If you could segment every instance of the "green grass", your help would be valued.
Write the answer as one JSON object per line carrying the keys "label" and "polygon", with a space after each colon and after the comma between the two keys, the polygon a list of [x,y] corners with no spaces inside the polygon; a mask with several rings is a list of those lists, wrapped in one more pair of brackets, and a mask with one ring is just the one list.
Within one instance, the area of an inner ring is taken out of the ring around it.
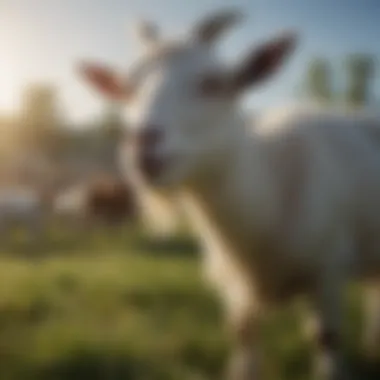
{"label": "green grass", "polygon": [[[131,229],[128,233],[99,233],[86,238],[77,238],[54,230],[47,242],[30,248],[20,239],[3,246],[0,260],[0,380],[20,380],[113,379],[161,380],[219,379],[228,351],[227,335],[223,327],[221,311],[214,295],[205,288],[201,277],[196,246],[184,236],[173,242],[159,245],[146,241],[139,231]],[[265,350],[268,356],[267,365],[269,379],[306,379],[312,349],[298,332],[300,315],[297,305],[266,320],[262,330]],[[352,293],[350,316],[347,327],[350,352],[354,353],[359,334],[360,314],[357,306],[359,294]],[[360,378],[379,378],[362,372]]]}

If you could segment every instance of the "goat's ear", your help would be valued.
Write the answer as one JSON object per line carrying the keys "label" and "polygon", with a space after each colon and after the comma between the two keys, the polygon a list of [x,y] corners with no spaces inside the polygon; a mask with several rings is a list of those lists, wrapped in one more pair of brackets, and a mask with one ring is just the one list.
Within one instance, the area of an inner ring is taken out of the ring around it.
{"label": "goat's ear", "polygon": [[116,71],[104,65],[95,63],[83,62],[78,65],[78,71],[80,76],[102,95],[110,99],[121,101],[128,100],[133,94],[132,87],[127,85],[124,80],[117,75]]}
{"label": "goat's ear", "polygon": [[254,84],[258,84],[274,75],[284,64],[289,56],[293,51],[296,45],[297,39],[297,34],[293,32],[288,31],[253,50],[236,70],[232,73],[231,84],[232,90],[238,92],[243,90]]}
{"label": "goat's ear", "polygon": [[134,29],[135,35],[139,42],[148,47],[153,45],[157,43],[160,39],[160,35],[158,26],[154,23],[150,21],[144,19],[140,19],[134,26]]}
{"label": "goat's ear", "polygon": [[243,19],[243,13],[237,10],[232,10],[230,9],[215,13],[206,17],[198,23],[196,25],[193,32],[194,37],[201,43],[209,44],[214,43],[217,38],[219,38],[224,31],[233,26],[239,22]]}

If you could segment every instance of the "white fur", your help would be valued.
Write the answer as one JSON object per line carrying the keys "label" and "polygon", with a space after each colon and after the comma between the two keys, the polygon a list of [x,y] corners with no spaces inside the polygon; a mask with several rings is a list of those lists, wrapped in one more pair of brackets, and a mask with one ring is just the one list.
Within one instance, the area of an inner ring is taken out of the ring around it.
{"label": "white fur", "polygon": [[130,166],[129,150],[122,143],[119,148],[119,161],[125,176],[131,183],[136,197],[137,206],[139,211],[138,213],[143,227],[149,236],[159,239],[165,239],[175,235],[179,228],[181,218],[180,205],[172,199],[156,192],[151,189],[142,181],[139,178]]}
{"label": "white fur", "polygon": [[[246,120],[235,98],[207,98],[197,94],[199,79],[208,74],[226,70],[210,45],[194,38],[164,45],[160,41],[147,60],[142,62],[137,92],[128,109],[133,126],[159,126],[164,137],[153,153],[168,163],[160,175],[144,185],[151,191],[166,192],[180,196],[192,221],[192,225],[204,247],[205,274],[218,292],[225,306],[226,315],[236,339],[235,357],[231,363],[231,379],[246,380],[258,377],[259,346],[257,340],[259,312],[270,306],[278,306],[303,292],[310,296],[323,328],[340,335],[342,320],[342,290],[351,279],[370,280],[377,284],[380,280],[380,153],[375,137],[380,124],[378,119],[361,114],[307,108],[274,110],[254,121]],[[318,373],[325,378],[334,379],[334,370],[343,373],[340,349],[322,352]]]}

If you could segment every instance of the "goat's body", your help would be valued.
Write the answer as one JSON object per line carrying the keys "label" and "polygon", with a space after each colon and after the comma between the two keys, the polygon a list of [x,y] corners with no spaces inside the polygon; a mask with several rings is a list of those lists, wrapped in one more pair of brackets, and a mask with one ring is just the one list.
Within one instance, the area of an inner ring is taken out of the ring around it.
{"label": "goat's body", "polygon": [[[357,127],[367,121],[363,119],[316,112],[294,111],[277,118],[271,117],[258,121],[250,139],[243,138],[236,148],[236,158],[215,187],[196,187],[190,192],[192,213],[196,220],[193,224],[198,228],[207,250],[208,271],[221,290],[222,294],[233,302],[237,294],[247,294],[245,302],[250,304],[258,298],[263,302],[284,300],[301,292],[314,291],[317,284],[317,277],[326,259],[326,255],[331,255],[331,242],[343,233],[349,238],[351,252],[347,252],[346,258],[351,261],[352,275],[368,278],[380,274],[380,188],[380,155],[368,134]],[[228,293],[233,290],[232,282],[236,284],[235,295]]]}
{"label": "goat's body", "polygon": [[135,215],[135,206],[133,193],[129,183],[126,183],[117,179],[109,179],[105,181],[96,182],[89,189],[86,202],[86,211],[89,217],[95,219],[100,219],[109,224],[119,223],[126,220],[132,220]]}

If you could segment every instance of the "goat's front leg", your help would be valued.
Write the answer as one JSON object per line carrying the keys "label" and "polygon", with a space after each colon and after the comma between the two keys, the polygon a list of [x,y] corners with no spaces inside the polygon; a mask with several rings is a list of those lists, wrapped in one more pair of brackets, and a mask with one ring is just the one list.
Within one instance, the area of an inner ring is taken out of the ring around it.
{"label": "goat's front leg", "polygon": [[344,310],[344,292],[348,277],[348,271],[350,255],[349,247],[342,240],[337,250],[331,252],[326,259],[320,274],[316,295],[315,304],[318,320],[316,334],[318,351],[315,362],[314,375],[317,380],[345,380],[349,379],[349,374],[343,356],[343,326],[342,326]]}
{"label": "goat's front leg", "polygon": [[227,374],[227,380],[255,380],[261,378],[261,355],[258,342],[258,322],[257,317],[248,314],[246,315],[242,315],[239,320],[235,320],[231,326],[233,335],[233,345],[230,359],[228,363]]}
{"label": "goat's front leg", "polygon": [[229,360],[227,364],[226,380],[255,380],[261,378],[261,355],[258,336],[260,323],[257,303],[254,300],[254,296],[250,290],[241,283],[235,283],[231,282],[227,292],[227,326],[231,334],[232,342],[232,348]]}
{"label": "goat's front leg", "polygon": [[255,288],[241,270],[237,268],[229,261],[224,261],[226,251],[218,252],[219,246],[208,246],[206,250],[208,254],[204,256],[205,260],[204,265],[204,274],[208,281],[214,288],[222,301],[226,323],[232,342],[231,352],[224,375],[227,380],[256,380],[261,378],[261,354],[259,348],[258,336],[261,311]]}

